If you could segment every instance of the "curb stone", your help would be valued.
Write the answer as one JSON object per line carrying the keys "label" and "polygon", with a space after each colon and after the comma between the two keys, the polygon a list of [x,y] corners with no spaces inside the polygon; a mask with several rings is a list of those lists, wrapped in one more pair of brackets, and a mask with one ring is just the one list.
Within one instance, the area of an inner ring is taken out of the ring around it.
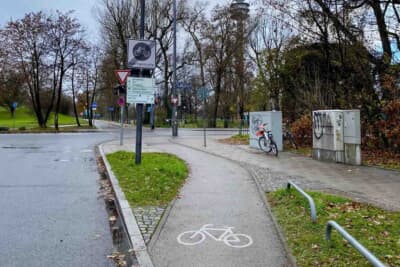
{"label": "curb stone", "polygon": [[287,244],[286,239],[275,217],[272,212],[271,208],[266,198],[265,193],[260,183],[259,183],[257,175],[251,171],[248,167],[242,166],[250,175],[254,181],[257,187],[259,193],[263,201],[264,206],[268,212],[268,214],[272,220],[280,240],[286,253],[290,265],[287,267],[297,267],[296,259],[295,258],[292,254],[290,249]]}
{"label": "curb stone", "polygon": [[114,191],[116,197],[116,201],[119,208],[120,214],[123,220],[124,225],[128,234],[128,239],[133,251],[136,256],[138,263],[139,267],[154,267],[141,233],[134,215],[128,202],[122,190],[119,185],[119,183],[112,171],[109,162],[108,162],[103,150],[103,145],[98,145],[101,156],[103,160]]}

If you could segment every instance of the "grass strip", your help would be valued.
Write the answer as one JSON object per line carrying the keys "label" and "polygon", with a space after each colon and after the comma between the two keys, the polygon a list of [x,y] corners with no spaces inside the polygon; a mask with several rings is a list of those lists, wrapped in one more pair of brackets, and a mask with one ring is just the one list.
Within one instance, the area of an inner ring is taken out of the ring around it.
{"label": "grass strip", "polygon": [[[34,113],[28,108],[22,106],[17,108],[15,112],[15,117],[13,118],[8,110],[7,111],[4,107],[0,107],[0,126],[18,129],[23,127],[27,129],[38,127],[37,119]],[[58,114],[59,121],[59,125],[76,125],[76,121],[74,116],[65,115],[63,114]],[[54,114],[52,113],[49,118],[47,124],[50,128],[50,126],[54,125]],[[87,121],[81,119],[80,121],[82,126],[86,126],[88,125]]]}
{"label": "grass strip", "polygon": [[223,143],[235,145],[248,145],[249,143],[249,134],[238,134],[230,137],[228,138],[218,140]]}
{"label": "grass strip", "polygon": [[281,189],[267,194],[272,210],[286,237],[289,246],[299,266],[369,266],[373,266],[335,230],[332,231],[332,239],[330,243],[324,239],[325,227],[328,220],[334,220],[339,224],[350,234],[384,263],[390,266],[400,266],[400,212],[390,212],[366,204],[355,202],[347,198],[316,192],[308,192],[314,199],[317,210],[317,223],[313,224],[310,217],[310,212],[307,200],[296,191]]}
{"label": "grass strip", "polygon": [[142,161],[140,165],[135,165],[135,154],[131,152],[121,151],[106,155],[111,166],[112,170],[116,176],[123,191],[127,199],[132,207],[151,205],[160,205],[167,204],[174,199],[177,195],[188,174],[188,169],[186,163],[174,155],[163,153],[142,153]]}

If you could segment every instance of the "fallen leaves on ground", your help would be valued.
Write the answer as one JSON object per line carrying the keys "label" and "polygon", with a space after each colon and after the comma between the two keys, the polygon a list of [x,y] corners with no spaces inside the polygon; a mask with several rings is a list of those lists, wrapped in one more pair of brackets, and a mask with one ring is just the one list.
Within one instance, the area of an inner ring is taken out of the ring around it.
{"label": "fallen leaves on ground", "polygon": [[373,166],[377,166],[391,169],[400,170],[400,154],[389,151],[379,150],[368,150],[364,149],[363,151],[362,149],[362,159],[364,164],[366,165]]}
{"label": "fallen leaves on ground", "polygon": [[113,255],[108,255],[107,258],[111,260],[115,263],[117,267],[125,267],[127,266],[127,262],[124,260],[125,256],[125,254],[119,252],[115,252],[111,254]]}

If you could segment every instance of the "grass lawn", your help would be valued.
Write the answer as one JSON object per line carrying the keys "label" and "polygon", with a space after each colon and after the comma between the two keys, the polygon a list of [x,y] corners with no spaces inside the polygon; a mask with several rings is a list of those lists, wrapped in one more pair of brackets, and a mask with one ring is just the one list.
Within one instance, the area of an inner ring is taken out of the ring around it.
{"label": "grass lawn", "polygon": [[[16,109],[15,116],[15,125],[14,120],[11,115],[9,111],[2,107],[0,107],[0,127],[16,128],[17,129],[23,127],[28,129],[33,128],[37,128],[38,126],[35,114],[29,109],[25,107],[20,107]],[[59,114],[59,125],[76,125],[75,117],[62,114]],[[54,116],[52,113],[48,122],[47,123],[48,127],[52,127],[54,124]],[[88,124],[85,120],[80,120],[82,126],[87,126]]]}
{"label": "grass lawn", "polygon": [[141,165],[135,165],[135,154],[131,152],[121,151],[107,155],[107,159],[111,166],[127,199],[132,207],[138,206],[155,205],[160,205],[167,204],[175,198],[179,190],[183,184],[188,174],[188,169],[186,163],[174,155],[163,153],[142,153],[142,161]]}
{"label": "grass lawn", "polygon": [[388,212],[372,206],[355,202],[345,198],[316,192],[308,192],[314,199],[317,209],[317,223],[313,224],[311,221],[309,208],[307,200],[295,191],[282,189],[266,195],[271,204],[272,210],[286,237],[290,248],[297,261],[298,266],[359,266],[373,266],[335,230],[332,231],[332,242],[327,242],[324,238],[326,221],[334,220],[385,264],[389,266],[400,266],[400,212]]}

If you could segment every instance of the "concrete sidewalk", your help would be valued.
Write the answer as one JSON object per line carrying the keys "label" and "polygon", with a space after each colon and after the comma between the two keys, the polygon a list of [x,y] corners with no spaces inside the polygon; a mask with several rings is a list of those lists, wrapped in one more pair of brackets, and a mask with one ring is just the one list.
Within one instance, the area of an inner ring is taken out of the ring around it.
{"label": "concrete sidewalk", "polygon": [[176,138],[173,142],[228,159],[232,160],[236,162],[253,173],[258,179],[263,186],[265,191],[271,191],[277,188],[285,186],[288,179],[292,179],[306,189],[313,189],[336,193],[350,197],[356,200],[370,203],[387,209],[396,210],[400,210],[400,172],[380,169],[374,167],[354,166],[316,161],[310,158],[286,152],[280,153],[278,158],[261,152],[246,145],[231,145],[220,143],[214,138],[208,138],[207,143],[207,147],[203,147],[203,140],[200,138]]}
{"label": "concrete sidewalk", "polygon": [[[151,138],[143,144],[143,151],[160,151],[174,154],[185,160],[189,164],[190,174],[158,235],[151,241],[150,254],[154,265],[159,267],[170,266],[177,267],[182,266],[270,266],[274,267],[289,266],[290,262],[273,220],[263,200],[251,175],[243,168],[234,162],[183,146],[166,142],[165,138]],[[124,146],[119,146],[116,141],[102,145],[106,153],[118,150],[125,150],[132,151],[134,147],[133,140],[127,140]],[[195,232],[183,234],[191,230]]]}

